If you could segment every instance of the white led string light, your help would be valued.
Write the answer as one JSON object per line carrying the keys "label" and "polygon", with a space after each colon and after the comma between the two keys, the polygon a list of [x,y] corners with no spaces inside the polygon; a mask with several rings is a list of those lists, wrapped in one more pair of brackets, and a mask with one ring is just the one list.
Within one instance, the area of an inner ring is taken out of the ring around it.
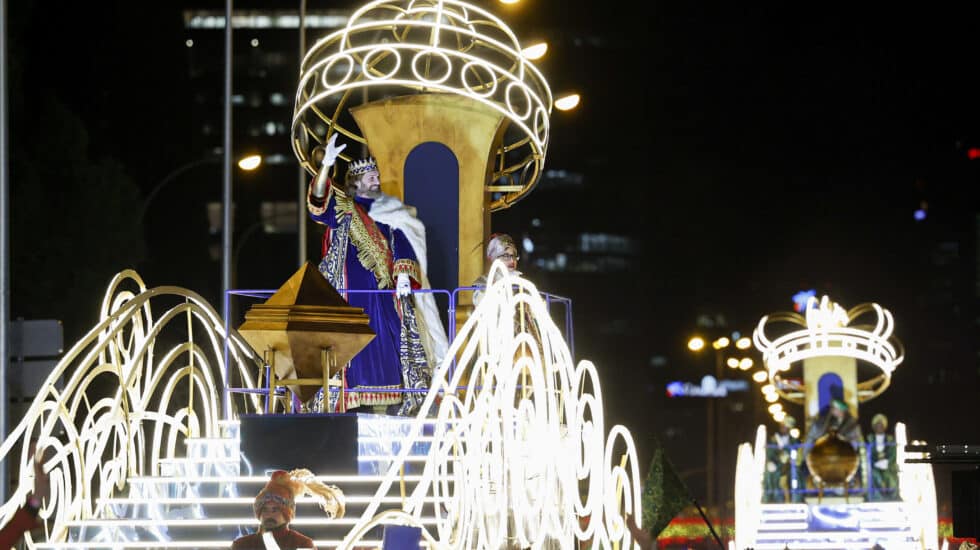
{"label": "white led string light", "polygon": [[[97,504],[120,491],[139,489],[129,482],[157,471],[161,462],[176,457],[179,440],[199,435],[213,438],[221,424],[219,410],[226,385],[223,362],[224,328],[218,314],[196,293],[176,287],[159,287],[148,291],[137,273],[127,270],[118,274],[110,283],[102,303],[100,322],[72,347],[54,367],[34,401],[0,447],[0,459],[7,461],[16,445],[20,445],[19,476],[15,492],[0,508],[0,523],[6,523],[24,501],[33,484],[32,458],[23,442],[33,436],[38,438],[37,448],[47,450],[45,469],[49,474],[51,495],[39,514],[48,521],[48,545],[67,540],[68,527],[81,520],[103,518],[109,509]],[[236,333],[227,340],[232,371],[244,389],[255,389],[252,373],[257,372],[262,362]],[[173,345],[156,361],[158,339],[172,331],[187,340]],[[172,399],[178,388],[193,396],[192,410],[187,403]],[[119,540],[128,536],[119,532],[101,532],[94,540]],[[245,407],[260,411],[259,397],[253,393],[244,398]],[[154,317],[151,301],[165,308],[159,317]],[[30,549],[38,546],[28,532],[24,537]],[[62,391],[54,383],[67,375]]]}
{"label": "white led string light", "polygon": [[[753,334],[753,343],[762,353],[770,382],[779,396],[797,405],[803,402],[802,387],[785,383],[783,376],[794,365],[810,358],[825,356],[849,357],[869,363],[881,371],[880,375],[859,383],[858,400],[864,402],[878,396],[889,386],[892,373],[905,357],[900,342],[893,337],[893,318],[889,311],[874,303],[864,303],[847,311],[824,295],[818,304],[815,297],[809,297],[805,317],[796,313],[787,312],[763,316]],[[766,333],[768,326],[778,322],[804,327],[771,339]],[[854,322],[871,316],[871,324],[859,325]]]}
{"label": "white led string light", "polygon": [[[420,478],[400,514],[377,513],[378,502],[372,502],[339,548],[345,550],[363,545],[361,538],[377,525],[392,522],[420,526],[424,537],[441,548],[495,549],[509,543],[538,549],[550,539],[570,548],[574,541],[592,540],[600,548],[611,548],[614,542],[632,546],[623,515],[639,511],[640,482],[635,446],[627,429],[616,425],[605,435],[601,391],[595,366],[584,360],[574,367],[568,348],[533,284],[509,273],[499,260],[491,267],[491,282],[477,308],[463,326],[432,380],[431,390],[406,436],[399,454],[375,494],[376,500],[386,495],[391,485],[398,482],[410,441],[421,433],[424,424],[434,416],[435,438]],[[421,523],[424,510],[437,510],[434,529]],[[520,325],[522,307],[526,323],[537,328],[537,338]],[[452,390],[462,385],[468,379],[469,389],[458,393]],[[581,526],[581,517],[589,517],[588,526]],[[588,486],[580,497],[580,482]],[[453,371],[452,357],[459,359]]]}
{"label": "white led string light", "polygon": [[[533,284],[508,274],[498,262],[492,276],[499,279],[461,330],[448,357],[458,358],[458,368],[441,364],[420,415],[408,421],[411,428],[398,454],[373,457],[390,468],[385,475],[328,476],[331,483],[382,484],[374,496],[352,497],[349,501],[369,504],[360,519],[297,518],[297,525],[352,525],[350,536],[343,541],[316,541],[318,545],[349,547],[353,544],[377,545],[378,541],[360,538],[373,525],[390,521],[419,525],[430,548],[496,548],[507,539],[535,549],[551,539],[564,547],[591,539],[595,547],[632,546],[623,515],[639,512],[639,471],[632,436],[620,425],[605,432],[601,392],[595,367],[586,360],[573,367],[568,348]],[[237,440],[216,437],[222,429],[235,429],[238,421],[222,420],[219,414],[225,371],[221,364],[224,329],[219,317],[197,294],[174,286],[147,290],[138,275],[126,270],[115,277],[107,290],[99,324],[65,354],[31,408],[0,449],[3,458],[29,434],[39,434],[39,446],[52,452],[45,467],[50,473],[52,499],[41,510],[50,528],[46,543],[27,538],[28,548],[211,548],[223,545],[210,540],[170,540],[169,528],[256,524],[252,517],[208,518],[199,515],[203,504],[247,502],[237,495],[203,497],[197,489],[209,483],[223,483],[222,495],[240,483],[265,483],[266,476],[240,476],[230,452],[237,453]],[[263,363],[235,332],[228,341],[233,375],[245,390],[256,390],[251,376]],[[6,522],[32,487],[30,461],[25,449],[19,458],[21,475],[16,493],[0,510]],[[403,465],[420,460],[408,454],[416,440],[432,444],[421,474],[399,475]],[[396,481],[416,483],[403,510],[376,510],[403,502],[385,492]],[[89,401],[86,390],[109,379],[115,381],[115,393]],[[175,327],[188,337],[158,353],[157,344]],[[262,411],[257,393],[244,396],[239,410]],[[166,506],[188,505],[195,517],[170,518]],[[525,322],[537,328],[536,337],[515,322],[515,311],[526,310]],[[193,406],[177,402],[177,391],[191,390]],[[63,393],[55,388],[52,380],[71,371]],[[423,436],[418,432],[435,418],[435,434]],[[130,518],[127,509],[145,506],[145,515]],[[90,530],[83,540],[68,540],[77,529]],[[178,478],[182,497],[167,493]],[[466,380],[472,388],[453,393]],[[176,452],[192,442],[186,457]],[[154,318],[151,302],[163,311]],[[201,475],[205,467],[216,471],[216,475]]]}

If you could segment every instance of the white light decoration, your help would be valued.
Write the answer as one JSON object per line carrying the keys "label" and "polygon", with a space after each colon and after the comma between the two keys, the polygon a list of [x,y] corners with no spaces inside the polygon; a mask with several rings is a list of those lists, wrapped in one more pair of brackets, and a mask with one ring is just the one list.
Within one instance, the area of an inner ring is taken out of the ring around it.
{"label": "white light decoration", "polygon": [[[399,482],[401,464],[412,446],[407,443],[420,434],[427,419],[436,418],[434,440],[421,478],[401,511],[375,514],[379,504],[372,502],[338,549],[345,550],[365,545],[361,539],[378,524],[397,523],[421,527],[424,539],[439,548],[496,549],[510,544],[534,548],[559,540],[564,548],[570,541],[593,541],[594,548],[631,547],[633,542],[625,525],[625,513],[639,518],[640,477],[633,438],[623,426],[613,426],[606,435],[598,373],[594,365],[586,360],[574,366],[567,345],[533,284],[509,273],[500,261],[495,261],[488,280],[495,281],[460,331],[433,378],[428,395],[375,497],[386,495],[390,486]],[[440,514],[433,530],[420,521],[424,510],[431,510],[434,497]],[[582,517],[590,518],[586,527],[579,522]],[[466,383],[469,389],[456,391]]]}
{"label": "white light decoration", "polygon": [[895,422],[896,461],[898,468],[899,494],[902,500],[910,505],[912,509],[911,517],[913,533],[919,536],[920,540],[927,541],[939,541],[938,526],[938,511],[934,475],[932,465],[927,463],[906,463],[906,458],[922,458],[926,453],[908,453],[905,449],[908,442],[906,425],[902,422]]}
{"label": "white light decoration", "polygon": [[765,469],[766,455],[766,429],[764,425],[760,425],[757,430],[755,444],[744,443],[739,445],[737,454],[734,499],[736,508],[741,512],[735,515],[735,523],[734,542],[736,548],[749,548],[755,541],[755,531],[759,523],[759,509],[762,496],[763,473]]}
{"label": "white light decoration", "polygon": [[[810,358],[825,356],[850,357],[873,365],[881,371],[879,375],[859,383],[858,400],[864,402],[878,396],[889,386],[893,371],[904,360],[904,351],[899,341],[893,335],[893,319],[891,313],[876,303],[863,303],[847,311],[824,295],[818,305],[815,297],[808,298],[805,317],[793,311],[763,316],[753,334],[754,345],[761,351],[771,382],[781,397],[799,405],[803,402],[803,389],[801,384],[785,384],[782,373],[788,372],[793,365]],[[771,339],[766,333],[767,328],[774,323],[787,323],[804,328],[790,331]],[[868,318],[868,324],[855,323]]]}
{"label": "white light decoration", "polygon": [[[384,475],[329,475],[330,483],[381,484],[373,495],[347,498],[349,504],[366,504],[362,516],[339,519],[303,516],[292,521],[299,526],[335,525],[350,530],[346,540],[316,539],[318,548],[379,547],[382,541],[365,536],[375,524],[395,523],[419,526],[428,548],[497,549],[512,541],[534,549],[555,542],[568,550],[590,540],[593,548],[634,548],[624,517],[631,513],[641,524],[639,463],[631,434],[622,426],[606,427],[597,369],[586,360],[576,364],[535,287],[495,262],[484,299],[463,327],[438,371],[417,418],[407,419],[397,453],[373,457],[390,467]],[[172,286],[147,290],[137,274],[125,270],[110,282],[98,325],[68,351],[52,372],[42,393],[0,447],[0,459],[7,460],[32,435],[50,454],[45,466],[53,492],[41,511],[50,529],[43,544],[26,535],[27,548],[228,548],[229,540],[172,540],[170,531],[258,525],[248,513],[206,518],[200,507],[219,503],[243,505],[253,500],[237,495],[240,484],[262,485],[267,476],[238,475],[238,420],[220,418],[223,390],[234,387],[235,411],[261,413],[262,405],[252,377],[264,364],[235,332],[226,339],[222,320],[198,294]],[[15,493],[0,509],[0,525],[10,520],[32,486],[31,458],[24,449],[17,457],[20,475]],[[404,498],[392,496],[387,489],[402,481],[415,487]],[[408,455],[418,441],[430,444],[425,459]],[[222,487],[220,494],[205,496],[197,488],[206,484]],[[193,509],[189,517],[168,515],[171,506]],[[52,382],[68,372],[63,391]],[[145,511],[133,518],[128,513],[137,507]],[[97,385],[108,394],[92,397]],[[416,473],[401,475],[408,463]],[[176,480],[182,489],[171,493]]]}
{"label": "white light decoration", "polygon": [[[0,524],[6,524],[24,501],[33,484],[32,458],[23,442],[37,436],[37,446],[48,454],[44,468],[49,474],[51,497],[39,514],[48,521],[48,542],[65,541],[71,525],[79,519],[104,517],[107,509],[95,503],[126,489],[131,477],[158,471],[162,462],[177,456],[178,443],[191,436],[211,437],[219,432],[224,389],[231,386],[225,376],[232,375],[234,384],[246,389],[254,389],[253,373],[257,373],[262,362],[236,333],[227,339],[230,370],[223,364],[225,336],[222,320],[200,295],[177,287],[159,287],[148,291],[137,273],[127,270],[118,274],[110,283],[102,303],[99,323],[74,345],[53,368],[33,403],[0,446],[0,460],[19,463],[19,477],[16,490],[0,508]],[[244,407],[260,411],[258,396],[254,394],[244,394]],[[24,535],[29,548],[36,546],[29,532]],[[156,317],[152,304],[164,310]],[[66,380],[59,391],[55,381]],[[11,456],[14,449],[20,449],[19,456]],[[173,397],[179,390],[184,399]]]}
{"label": "white light decoration", "polygon": [[363,102],[370,94],[377,98],[424,93],[443,93],[465,97],[502,114],[510,123],[492,165],[495,171],[488,180],[501,187],[502,196],[490,202],[491,211],[508,207],[530,192],[541,177],[549,140],[552,94],[542,73],[524,56],[522,46],[507,25],[486,9],[458,0],[378,0],[366,3],[351,15],[345,26],[315,43],[305,55],[301,66],[292,123],[293,148],[298,160],[311,174],[317,171],[311,160],[313,149],[325,140],[324,129],[329,128],[361,143],[365,143],[348,111],[348,101]]}

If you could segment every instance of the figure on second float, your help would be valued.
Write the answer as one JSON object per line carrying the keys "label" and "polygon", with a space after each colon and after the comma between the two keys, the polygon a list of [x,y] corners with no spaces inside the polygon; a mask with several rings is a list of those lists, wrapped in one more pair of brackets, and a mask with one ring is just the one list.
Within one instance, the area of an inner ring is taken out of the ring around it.
{"label": "figure on second float", "polygon": [[850,412],[847,403],[841,399],[833,398],[827,407],[826,411],[812,421],[805,443],[810,447],[822,436],[831,431],[835,431],[838,435],[851,444],[854,449],[860,451],[863,441],[860,427],[857,420]]}
{"label": "figure on second float", "polygon": [[[352,359],[346,373],[346,409],[369,406],[373,411],[413,415],[424,398],[431,379],[431,367],[440,363],[449,344],[431,293],[420,293],[409,299],[413,290],[429,286],[425,274],[425,228],[400,201],[381,192],[378,165],[371,157],[349,164],[344,188],[340,188],[329,178],[329,172],[345,145],[337,145],[335,133],[325,145],[321,167],[308,191],[308,209],[313,220],[326,226],[319,269],[334,288],[342,292],[351,306],[363,307],[377,336]],[[393,290],[385,293],[343,293],[343,290]],[[377,213],[374,207],[379,202],[386,205],[383,214]],[[400,393],[401,388],[417,391]]]}
{"label": "figure on second float", "polygon": [[[803,487],[801,476],[800,465],[802,461],[802,450],[799,438],[791,434],[791,430],[796,427],[795,418],[787,415],[779,425],[776,433],[771,435],[766,446],[766,470],[764,476],[764,498],[766,502],[789,502],[791,491],[793,502],[802,502],[802,493],[793,490]],[[793,486],[794,479],[798,485]]]}
{"label": "figure on second float", "polygon": [[873,416],[871,423],[872,431],[867,437],[869,447],[872,484],[870,495],[870,500],[896,500],[898,496],[898,477],[897,450],[894,436],[886,433],[888,425],[888,418],[880,413]]}

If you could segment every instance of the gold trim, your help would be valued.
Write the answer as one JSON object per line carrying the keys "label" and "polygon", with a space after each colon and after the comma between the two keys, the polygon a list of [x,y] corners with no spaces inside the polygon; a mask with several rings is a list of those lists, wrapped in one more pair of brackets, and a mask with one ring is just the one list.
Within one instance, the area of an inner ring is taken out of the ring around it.
{"label": "gold trim", "polygon": [[393,269],[393,275],[397,276],[398,274],[405,273],[417,281],[421,281],[421,272],[420,265],[414,260],[403,258],[394,262]]}
{"label": "gold trim", "polygon": [[335,214],[338,223],[343,223],[343,216],[350,216],[350,237],[357,249],[357,257],[362,266],[375,275],[378,289],[392,288],[392,276],[389,266],[389,255],[384,244],[383,236],[371,220],[377,239],[373,238],[368,228],[359,214],[354,200],[331,185],[330,189],[336,195]]}

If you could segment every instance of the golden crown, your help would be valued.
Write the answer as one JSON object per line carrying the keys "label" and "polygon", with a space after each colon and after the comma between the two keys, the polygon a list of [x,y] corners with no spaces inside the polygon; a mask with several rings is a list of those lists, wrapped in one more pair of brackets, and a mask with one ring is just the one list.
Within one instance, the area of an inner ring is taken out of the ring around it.
{"label": "golden crown", "polygon": [[362,159],[353,161],[348,168],[348,176],[359,176],[371,171],[378,171],[377,163],[373,156]]}

